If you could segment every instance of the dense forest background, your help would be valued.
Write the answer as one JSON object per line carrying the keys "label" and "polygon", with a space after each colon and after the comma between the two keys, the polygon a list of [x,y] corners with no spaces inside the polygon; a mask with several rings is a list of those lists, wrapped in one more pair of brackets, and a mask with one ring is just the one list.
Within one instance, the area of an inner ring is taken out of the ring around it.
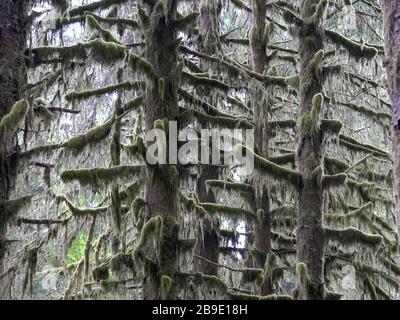
{"label": "dense forest background", "polygon": [[[392,1],[364,0],[26,0],[0,0],[0,299],[382,299],[399,299],[400,265],[398,250],[400,171],[396,156],[399,152],[400,87],[398,62],[400,5]],[[253,152],[255,169],[251,176],[244,175],[239,165],[193,163],[188,153],[185,164],[149,164],[146,160],[146,133],[155,128],[164,131],[168,143],[177,138],[169,135],[170,121],[176,121],[178,129],[191,128],[191,136],[182,137],[184,142],[205,129],[254,129],[254,151],[246,149],[242,138],[235,136],[221,144],[219,152]]]}

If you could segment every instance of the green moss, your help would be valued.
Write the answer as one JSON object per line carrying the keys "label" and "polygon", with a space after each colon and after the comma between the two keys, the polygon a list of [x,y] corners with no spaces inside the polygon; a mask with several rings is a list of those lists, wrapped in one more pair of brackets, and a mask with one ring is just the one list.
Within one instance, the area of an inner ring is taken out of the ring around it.
{"label": "green moss", "polygon": [[99,23],[94,16],[89,13],[86,13],[86,23],[89,28],[93,30],[97,30],[105,41],[115,43],[121,45],[121,42],[120,42],[114,37],[110,31],[103,28]]}
{"label": "green moss", "polygon": [[[255,154],[254,155],[254,159],[256,168],[266,173],[272,177],[278,179],[282,181],[286,181],[296,187],[296,188],[300,186],[301,180],[301,174],[297,172],[276,164]],[[251,150],[247,149],[247,152],[252,152]],[[247,147],[241,146],[239,148],[245,148]]]}
{"label": "green moss", "polygon": [[288,163],[294,164],[296,155],[294,152],[290,152],[292,153],[289,153],[282,155],[268,158],[268,160],[276,164],[280,165],[285,164],[290,164]]}
{"label": "green moss", "polygon": [[133,145],[123,145],[123,148],[126,152],[131,158],[138,157],[142,159],[146,159],[146,151],[147,149],[142,138],[140,137],[138,137]]}
{"label": "green moss", "polygon": [[219,89],[225,93],[227,93],[230,88],[231,87],[227,84],[219,80],[205,76],[198,76],[194,74],[183,71],[182,74],[183,78],[186,82],[195,86],[202,85],[208,87]]}
{"label": "green moss", "polygon": [[[310,63],[315,69],[319,68],[324,57],[325,53],[326,52],[322,49],[315,53]],[[318,101],[321,100],[321,104],[323,102],[323,96],[321,95],[322,97],[317,97]]]}
{"label": "green moss", "polygon": [[57,200],[60,201],[64,202],[67,206],[69,210],[73,215],[77,216],[92,215],[99,214],[107,212],[109,207],[108,206],[92,208],[83,208],[77,207],[64,195],[62,194],[57,196]]}
{"label": "green moss", "polygon": [[171,277],[164,275],[162,275],[160,281],[160,297],[162,300],[166,300],[167,299],[172,285],[172,281]]}
{"label": "green moss", "polygon": [[263,277],[264,281],[269,281],[272,285],[273,281],[273,274],[275,269],[277,265],[277,258],[275,254],[271,251],[270,251],[267,256],[267,259],[264,266],[263,271]]}
{"label": "green moss", "polygon": [[145,84],[143,81],[136,81],[132,82],[128,81],[127,82],[123,82],[113,85],[108,86],[93,90],[89,90],[78,92],[72,92],[66,95],[65,97],[68,101],[79,100],[87,99],[91,97],[104,95],[105,94],[109,94],[123,90],[137,90],[141,88],[144,88]]}
{"label": "green moss", "polygon": [[349,166],[343,161],[331,157],[325,156],[324,159],[324,165],[327,170],[328,168],[328,171],[333,173],[340,172],[344,172],[348,170],[349,168]]}
{"label": "green moss", "polygon": [[218,188],[229,191],[243,192],[246,193],[253,193],[254,191],[252,186],[248,184],[244,183],[240,183],[232,182],[221,180],[207,180],[206,182],[206,186],[213,188]]}
{"label": "green moss", "polygon": [[129,0],[101,0],[93,2],[92,2],[88,4],[82,5],[74,8],[68,11],[68,15],[71,17],[84,14],[87,11],[93,11],[99,9],[106,9],[110,7],[112,5],[121,4],[126,2]]}
{"label": "green moss", "polygon": [[285,83],[289,86],[297,90],[299,89],[300,83],[300,79],[299,75],[296,75],[292,76],[285,78]]}
{"label": "green moss", "polygon": [[324,99],[322,94],[318,93],[313,97],[311,110],[306,112],[303,116],[301,120],[301,129],[302,131],[307,133],[311,138],[312,139],[317,139],[319,134],[320,122],[320,115],[322,104]]}
{"label": "green moss", "polygon": [[205,209],[209,215],[214,215],[219,214],[225,216],[234,220],[241,219],[243,219],[252,220],[256,218],[256,215],[252,212],[246,209],[233,207],[221,204],[207,203],[199,203],[199,205]]}
{"label": "green moss", "polygon": [[104,263],[100,265],[95,267],[92,271],[92,275],[94,280],[98,282],[102,281],[100,280],[105,280],[109,279],[109,263]]}
{"label": "green moss", "polygon": [[110,268],[112,272],[121,272],[123,269],[125,267],[133,271],[134,271],[134,262],[131,254],[119,253],[118,253],[111,258],[110,263]]}
{"label": "green moss", "polygon": [[273,129],[280,129],[293,128],[293,130],[296,126],[296,121],[291,119],[287,119],[289,120],[282,120],[268,121],[268,126]]}
{"label": "green moss", "polygon": [[98,186],[101,184],[105,184],[110,183],[118,179],[132,177],[143,172],[143,166],[139,165],[122,165],[106,168],[80,169],[66,170],[61,173],[61,180],[66,183],[76,181],[83,185],[89,185]]}
{"label": "green moss", "polygon": [[327,0],[320,0],[316,7],[314,14],[311,16],[310,21],[316,25],[321,25],[323,21],[327,6],[328,2]]}
{"label": "green moss", "polygon": [[29,105],[28,100],[24,99],[17,102],[13,105],[11,109],[5,116],[1,118],[0,123],[0,145],[6,144],[9,139],[14,135],[18,128],[21,123],[25,118],[30,106]]}
{"label": "green moss", "polygon": [[370,117],[383,120],[389,120],[391,119],[391,115],[390,113],[382,112],[378,112],[374,110],[363,106],[357,105],[353,103],[350,103],[338,102],[342,105],[354,111],[356,111]]}
{"label": "green moss", "polygon": [[340,143],[353,150],[363,152],[371,153],[376,156],[381,157],[389,157],[389,156],[388,152],[387,152],[369,144],[365,144],[360,142],[353,138],[341,134],[340,136],[339,134]]}
{"label": "green moss", "polygon": [[378,54],[378,50],[376,48],[365,45],[361,45],[337,32],[329,30],[325,30],[326,35],[336,44],[341,46],[345,48],[349,53],[349,54],[357,59],[361,58],[372,59]]}
{"label": "green moss", "polygon": [[68,9],[69,3],[69,1],[67,0],[51,0],[52,5],[57,8],[61,10],[63,12],[64,12]]}
{"label": "green moss", "polygon": [[148,241],[151,235],[155,236],[158,250],[159,252],[159,248],[162,235],[161,232],[163,224],[163,219],[161,216],[157,216],[150,219],[143,225],[139,241],[136,247],[133,252],[133,258],[136,265],[140,265],[140,261],[142,257],[142,250]]}
{"label": "green moss", "polygon": [[63,144],[63,147],[69,149],[73,149],[78,151],[82,150],[85,146],[89,145],[93,145],[100,142],[106,138],[111,133],[112,126],[115,121],[115,117],[112,117],[104,123],[96,127],[91,129],[85,133],[79,134],[75,136]]}
{"label": "green moss", "polygon": [[161,77],[160,79],[159,77],[158,84],[158,92],[160,96],[162,102],[164,100],[165,94],[165,79]]}
{"label": "green moss", "polygon": [[334,241],[338,242],[344,245],[348,245],[351,244],[356,243],[370,247],[374,248],[374,249],[378,247],[383,244],[383,236],[376,234],[368,234],[356,228],[351,227],[349,228],[340,230],[336,229],[325,228],[325,234],[328,239]]}
{"label": "green moss", "polygon": [[332,119],[322,119],[321,122],[320,127],[322,132],[326,134],[331,134],[337,136],[341,131],[343,127],[343,123],[341,121]]}
{"label": "green moss", "polygon": [[338,173],[340,174],[330,175],[323,175],[322,178],[322,187],[324,188],[328,188],[340,186],[344,184],[347,178],[347,175],[342,173]]}
{"label": "green moss", "polygon": [[241,118],[233,118],[230,116],[213,116],[191,109],[185,109],[181,108],[182,112],[180,116],[181,122],[190,122],[194,120],[192,119],[196,119],[202,124],[214,124],[220,127],[231,129],[237,129],[235,128],[246,129],[253,129],[254,127],[248,120]]}
{"label": "green moss", "polygon": [[131,52],[129,55],[129,62],[132,69],[132,70],[137,71],[142,71],[149,79],[156,80],[157,78],[156,72],[152,64],[144,58],[141,57]]}
{"label": "green moss", "polygon": [[144,98],[144,96],[138,96],[138,97],[132,100],[127,102],[124,106],[122,112],[123,110],[123,114],[124,113],[138,109],[143,102]]}

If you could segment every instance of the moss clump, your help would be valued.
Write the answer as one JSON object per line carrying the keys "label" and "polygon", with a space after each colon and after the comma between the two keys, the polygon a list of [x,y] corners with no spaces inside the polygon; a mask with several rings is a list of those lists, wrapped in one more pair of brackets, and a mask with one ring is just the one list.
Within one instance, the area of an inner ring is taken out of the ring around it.
{"label": "moss clump", "polygon": [[163,224],[163,219],[160,215],[152,218],[146,222],[143,226],[141,231],[141,235],[138,243],[136,247],[133,252],[133,258],[136,265],[140,265],[140,261],[143,256],[142,250],[148,241],[151,235],[154,235],[156,239],[156,248],[159,251],[160,244],[162,235],[161,232]]}
{"label": "moss clump", "polygon": [[369,144],[365,144],[360,142],[353,138],[341,134],[340,136],[339,134],[340,143],[353,150],[363,152],[371,153],[376,156],[388,158],[389,156],[388,152],[387,152]]}
{"label": "moss clump", "polygon": [[123,109],[123,113],[130,111],[134,111],[134,110],[138,109],[143,102],[144,98],[144,96],[140,96],[132,100],[127,102],[124,106]]}
{"label": "moss clump", "polygon": [[313,97],[311,110],[307,112],[304,114],[302,119],[301,120],[301,130],[306,133],[312,138],[310,139],[317,139],[319,134],[320,120],[320,114],[323,101],[323,96],[320,92]]}
{"label": "moss clump", "polygon": [[368,234],[356,228],[351,227],[349,228],[340,230],[336,229],[325,228],[325,234],[328,239],[334,241],[338,242],[345,245],[356,243],[370,247],[375,249],[383,244],[383,236],[376,234]]}
{"label": "moss clump", "polygon": [[378,54],[378,50],[376,48],[366,45],[360,44],[350,39],[335,31],[325,30],[326,35],[331,39],[334,43],[343,47],[348,51],[350,55],[357,59],[363,58],[370,59],[374,58]]}
{"label": "moss clump", "polygon": [[166,300],[168,297],[172,284],[172,278],[166,275],[162,275],[160,281],[160,297],[162,300]]}
{"label": "moss clump", "polygon": [[206,186],[213,188],[218,188],[229,191],[243,192],[246,193],[253,193],[254,191],[252,186],[248,184],[244,183],[240,183],[232,182],[221,180],[207,180],[206,182]]}
{"label": "moss clump", "polygon": [[29,105],[28,100],[24,99],[17,102],[13,105],[11,109],[0,121],[0,145],[5,144],[18,129],[18,128],[21,123],[25,118],[30,106]]}
{"label": "moss clump", "polygon": [[109,278],[109,263],[104,263],[100,265],[95,267],[92,271],[92,275],[94,280],[98,282],[99,282],[102,280],[108,280]]}
{"label": "moss clump", "polygon": [[63,144],[64,148],[70,149],[74,149],[78,151],[82,150],[86,146],[95,144],[100,142],[106,138],[110,134],[113,124],[115,120],[114,116],[107,121],[103,124],[91,129],[85,133],[79,134],[75,136]]}
{"label": "moss clump", "polygon": [[143,170],[143,166],[137,165],[122,165],[106,168],[80,169],[70,170],[66,170],[61,173],[61,180],[66,183],[74,181],[78,181],[81,185],[90,185],[97,186],[100,184],[106,184],[114,181],[120,178],[128,178],[140,174]]}
{"label": "moss clump", "polygon": [[141,57],[133,53],[129,53],[129,63],[133,71],[142,71],[148,78],[152,80],[156,80],[157,78],[156,72],[152,64],[144,58]]}
{"label": "moss clump", "polygon": [[248,220],[251,220],[256,219],[256,215],[252,212],[246,209],[233,207],[221,204],[207,203],[199,203],[199,205],[205,209],[209,215],[214,215],[219,214],[230,218],[235,220],[244,218]]}
{"label": "moss clump", "polygon": [[322,119],[321,122],[320,126],[321,130],[324,134],[331,134],[337,136],[341,131],[343,127],[343,123],[341,121],[332,119]]}
{"label": "moss clump", "polygon": [[[261,157],[253,152],[255,164],[256,168],[266,173],[272,177],[278,179],[282,181],[286,181],[296,187],[296,188],[300,186],[301,180],[301,174],[297,172],[276,164],[268,160]],[[243,146],[237,146],[241,149],[246,148],[248,153],[252,151]]]}
{"label": "moss clump", "polygon": [[110,263],[110,268],[112,272],[120,272],[122,271],[124,267],[134,271],[134,262],[131,254],[119,253],[118,253],[111,258]]}
{"label": "moss clump", "polygon": [[391,119],[391,115],[390,113],[382,112],[378,112],[372,109],[362,106],[352,103],[338,102],[342,105],[352,110],[356,111],[365,115],[373,118],[385,120],[389,120]]}
{"label": "moss clump", "polygon": [[347,175],[342,173],[338,173],[340,174],[330,175],[323,175],[322,178],[322,186],[323,188],[327,188],[336,187],[344,184],[347,178]]}
{"label": "moss clump", "polygon": [[104,29],[99,23],[94,16],[89,13],[86,13],[86,23],[88,27],[92,30],[97,30],[105,41],[115,43],[121,45],[121,42],[116,39],[109,30]]}
{"label": "moss clump", "polygon": [[145,84],[144,83],[143,81],[133,81],[135,82],[125,81],[127,82],[123,82],[108,86],[93,90],[89,90],[77,92],[72,92],[66,95],[65,97],[68,101],[72,101],[80,99],[80,100],[87,99],[94,96],[100,96],[106,94],[108,94],[122,90],[127,90],[138,89],[143,88]]}
{"label": "moss clump", "polygon": [[290,77],[285,78],[285,83],[289,86],[297,90],[299,89],[300,83],[300,79],[299,75],[295,75]]}
{"label": "moss clump", "polygon": [[75,216],[93,215],[107,212],[108,208],[108,206],[99,207],[93,208],[80,208],[75,206],[65,195],[62,194],[57,196],[57,201],[64,201],[67,206],[70,212]]}
{"label": "moss clump", "polygon": [[165,92],[165,88],[166,90],[165,85],[166,85],[165,83],[165,79],[161,77],[160,79],[159,77],[158,84],[158,92],[162,102],[163,100],[164,102]]}
{"label": "moss clump", "polygon": [[227,93],[230,88],[231,87],[227,84],[219,80],[205,76],[200,76],[190,73],[184,71],[183,73],[182,71],[183,80],[184,80],[190,84],[195,85],[195,86],[202,85],[208,87],[219,89],[225,93]]}

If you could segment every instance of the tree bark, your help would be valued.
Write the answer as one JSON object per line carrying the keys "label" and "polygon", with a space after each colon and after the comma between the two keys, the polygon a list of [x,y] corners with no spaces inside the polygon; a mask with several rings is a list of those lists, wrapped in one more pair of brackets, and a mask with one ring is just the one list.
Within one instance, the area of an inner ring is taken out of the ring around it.
{"label": "tree bark", "polygon": [[395,213],[398,236],[400,236],[400,3],[397,1],[383,0],[382,2],[384,23],[385,47],[387,78],[388,87],[392,105],[392,144],[393,142],[392,152],[394,164],[393,171],[393,184],[395,200]]}
{"label": "tree bark", "polygon": [[[156,80],[148,81],[145,115],[146,130],[152,129],[156,120],[166,119],[175,121],[178,110],[178,103],[177,90],[179,83],[179,75],[175,74],[178,61],[178,45],[175,28],[172,22],[176,16],[177,0],[167,1],[148,1],[146,6],[148,15],[150,19],[149,26],[145,26],[147,50],[147,59],[152,65],[158,79],[165,79],[164,93],[160,94],[159,86]],[[175,165],[156,165],[151,168],[150,176],[146,185],[145,198],[148,210],[148,218],[158,216],[163,217],[163,233],[158,255],[158,262],[156,274],[147,274],[144,284],[143,293],[143,299],[156,299],[161,298],[160,293],[162,276],[168,276],[173,280],[176,269],[178,249],[178,239],[179,227],[178,223],[179,201],[179,176]],[[174,300],[176,291],[172,282],[172,286],[165,298]]]}
{"label": "tree bark", "polygon": [[[194,267],[195,271],[210,275],[218,275],[218,269],[217,265],[219,257],[218,220],[207,217],[203,218],[202,226],[198,226],[197,235],[197,241],[195,250],[196,254],[217,264],[212,264],[202,260],[196,261]],[[202,0],[200,4],[200,14],[198,22],[199,36],[198,41],[199,51],[209,55],[213,55],[217,53],[220,45],[219,38],[219,23],[218,19],[221,9],[221,3],[217,1]],[[200,174],[196,184],[196,193],[201,203],[215,203],[215,198],[212,192],[208,192],[206,185],[206,180],[218,179],[218,168],[211,165],[205,165],[200,168]],[[213,66],[208,62],[202,62],[200,68],[206,72]],[[210,94],[209,89],[204,89],[202,93],[206,96]]]}
{"label": "tree bark", "polygon": [[[1,69],[0,76],[0,120],[9,112],[11,108],[20,98],[26,82],[26,77],[23,66],[23,61],[21,53],[25,45],[25,36],[24,17],[25,9],[23,0],[18,0],[14,1],[0,1],[0,65]],[[16,161],[18,157],[19,148],[16,139],[13,139],[0,146],[0,275],[4,270],[4,258],[6,250],[5,240],[7,221],[4,211],[1,204],[9,199],[10,192],[14,184],[15,180]]]}
{"label": "tree bark", "polygon": [[[270,207],[268,193],[268,188],[263,177],[255,177],[253,180],[253,185],[256,192],[254,202],[255,210],[259,212],[257,223],[254,223],[254,247],[257,253],[254,257],[254,268],[263,268],[268,254],[271,249],[271,226]],[[265,38],[266,24],[266,1],[252,0],[252,26],[250,36],[250,49],[251,65],[253,70],[258,73],[263,74],[267,66],[267,39]],[[264,158],[268,158],[268,147],[269,143],[267,134],[268,118],[268,102],[264,90],[256,87],[252,93],[251,102],[255,126],[255,147],[258,153]],[[272,289],[272,284],[268,278],[260,288],[260,295],[267,295],[271,293]]]}
{"label": "tree bark", "polygon": [[297,232],[297,260],[307,266],[310,286],[302,286],[299,280],[298,293],[298,299],[323,299],[323,294],[324,234],[322,222],[323,198],[323,192],[321,184],[323,153],[322,139],[319,133],[319,122],[308,121],[309,117],[312,117],[314,96],[322,92],[321,68],[313,63],[313,59],[316,53],[323,49],[323,28],[319,23],[311,19],[320,0],[303,0],[301,4],[301,18],[303,22],[299,30],[300,82],[299,99],[300,97],[299,114],[300,127],[298,131],[298,147],[297,154],[299,169],[303,179],[299,194]]}

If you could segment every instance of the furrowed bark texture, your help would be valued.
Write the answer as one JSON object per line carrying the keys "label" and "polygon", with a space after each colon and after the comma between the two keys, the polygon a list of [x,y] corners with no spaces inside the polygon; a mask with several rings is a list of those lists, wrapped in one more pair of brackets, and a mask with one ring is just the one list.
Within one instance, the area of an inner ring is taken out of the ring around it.
{"label": "furrowed bark texture", "polygon": [[321,138],[318,133],[312,134],[310,129],[318,130],[317,122],[309,124],[306,120],[313,110],[313,97],[317,94],[322,92],[321,72],[318,66],[313,65],[312,61],[316,53],[323,48],[323,28],[310,19],[314,13],[319,0],[303,0],[301,4],[301,17],[304,23],[299,30],[300,83],[299,97],[300,101],[299,112],[300,126],[298,130],[298,165],[303,178],[299,194],[297,233],[297,258],[299,262],[303,262],[307,266],[312,288],[305,288],[299,284],[299,299],[323,299],[323,266],[324,244],[324,235],[322,223],[323,191],[320,184],[321,178],[320,168],[323,158],[323,151]]}
{"label": "furrowed bark texture", "polygon": [[[149,25],[145,27],[147,50],[147,59],[152,65],[158,78],[163,78],[165,82],[165,91],[161,94],[157,80],[149,80],[148,84],[145,111],[146,130],[154,129],[154,121],[164,119],[175,120],[178,110],[178,103],[177,92],[179,77],[175,72],[178,60],[178,44],[176,40],[176,32],[172,22],[175,17],[177,0],[167,1],[147,1],[146,10],[149,20]],[[146,191],[145,195],[149,217],[161,216],[163,220],[162,237],[158,254],[158,270],[152,274],[148,274],[144,282],[143,299],[155,299],[160,298],[161,277],[167,276],[174,280],[176,268],[178,249],[178,235],[179,231],[178,218],[178,201],[179,179],[176,166],[170,165],[158,165],[153,167],[146,185]],[[171,299],[175,298],[174,282],[166,298]]]}
{"label": "furrowed bark texture", "polygon": [[[24,18],[24,1],[20,0],[14,1],[0,1],[0,65],[1,69],[0,74],[0,120],[8,113],[16,101],[20,99],[24,84],[26,80],[21,53],[25,43]],[[2,203],[9,198],[10,191],[14,183],[15,176],[16,162],[18,155],[18,146],[15,138],[0,144],[0,275],[3,271],[4,266],[5,244],[5,239],[7,219]]]}
{"label": "furrowed bark texture", "polygon": [[[256,176],[253,181],[253,185],[256,192],[254,201],[255,211],[262,210],[258,216],[258,220],[254,225],[254,246],[257,253],[254,259],[254,267],[259,268],[263,268],[268,253],[271,249],[271,225],[270,208],[268,196],[268,188],[264,182],[265,178]],[[263,74],[267,66],[267,39],[265,38],[266,24],[266,1],[252,0],[252,26],[250,36],[250,50],[251,62],[253,70],[258,73]],[[268,116],[268,104],[266,95],[262,89],[256,87],[252,95],[251,101],[255,126],[255,147],[261,156],[268,158],[268,138],[267,134]],[[272,285],[268,279],[260,288],[260,295],[267,295],[271,293]]]}
{"label": "furrowed bark texture", "polygon": [[400,236],[400,4],[398,1],[382,0],[384,20],[385,48],[387,76],[387,80],[392,106],[392,133],[393,149],[392,151],[394,164],[393,171],[393,182],[395,201],[395,212],[398,236]]}

